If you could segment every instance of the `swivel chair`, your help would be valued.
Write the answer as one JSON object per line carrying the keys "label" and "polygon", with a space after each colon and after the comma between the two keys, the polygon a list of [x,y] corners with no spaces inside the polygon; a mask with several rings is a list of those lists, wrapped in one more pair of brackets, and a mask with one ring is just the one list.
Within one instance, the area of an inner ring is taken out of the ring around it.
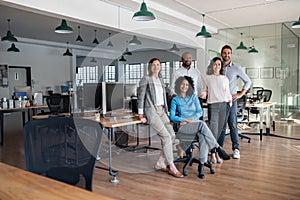
{"label": "swivel chair", "polygon": [[82,176],[85,180],[85,189],[92,191],[92,182],[96,159],[97,154],[100,148],[102,136],[102,130],[98,123],[84,119],[69,117],[54,117],[52,118],[32,120],[27,122],[24,128],[24,144],[25,152],[26,170],[41,175],[76,186]]}
{"label": "swivel chair", "polygon": [[[192,155],[195,149],[199,149],[198,139],[197,138],[196,134],[198,130],[198,123],[190,123],[189,131],[181,131],[182,127],[181,128],[178,124],[180,123],[175,123],[176,125],[172,127],[178,127],[178,129],[176,133],[176,137],[179,139],[181,147],[184,149],[186,156],[182,158],[178,158],[173,162],[176,163],[180,162],[184,163],[184,165],[182,169],[182,173],[185,177],[186,176],[188,175],[187,170],[187,166],[192,166],[194,162],[200,164],[200,160]],[[206,167],[210,169],[210,173],[213,174],[215,173],[215,170],[213,169],[211,161],[208,158],[208,162],[204,164],[205,166]]]}
{"label": "swivel chair", "polygon": [[[261,90],[257,90],[257,95],[256,93],[257,101],[262,102],[269,102],[271,98],[272,94],[272,90],[267,89],[263,89]],[[257,117],[257,116],[259,113],[259,109],[254,107],[255,108],[252,108],[248,111],[251,113],[256,115],[256,119]]]}
{"label": "swivel chair", "polygon": [[70,105],[69,96],[62,96],[61,94],[55,93],[51,95],[46,99],[47,104],[51,114],[65,113],[70,112]]}

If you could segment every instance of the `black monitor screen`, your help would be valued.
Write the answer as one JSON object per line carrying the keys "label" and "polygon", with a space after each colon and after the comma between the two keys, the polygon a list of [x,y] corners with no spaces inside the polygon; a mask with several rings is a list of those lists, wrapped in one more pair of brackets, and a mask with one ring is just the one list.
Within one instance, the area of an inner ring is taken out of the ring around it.
{"label": "black monitor screen", "polygon": [[83,108],[88,110],[102,107],[102,84],[100,83],[84,83],[83,86],[83,94],[82,98]]}
{"label": "black monitor screen", "polygon": [[123,83],[111,82],[103,82],[102,85],[102,104],[103,114],[105,114],[108,112],[124,108],[124,85]]}

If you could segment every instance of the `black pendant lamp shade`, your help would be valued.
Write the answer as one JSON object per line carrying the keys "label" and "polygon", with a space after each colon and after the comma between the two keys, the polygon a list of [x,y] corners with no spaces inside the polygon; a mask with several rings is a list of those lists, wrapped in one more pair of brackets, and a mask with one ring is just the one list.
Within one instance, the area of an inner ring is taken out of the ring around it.
{"label": "black pendant lamp shade", "polygon": [[20,52],[20,50],[16,47],[14,43],[12,43],[11,47],[6,50],[9,52]]}
{"label": "black pendant lamp shade", "polygon": [[111,33],[109,33],[109,41],[107,45],[109,47],[113,47],[113,45],[110,39],[111,35]]}
{"label": "black pendant lamp shade", "polygon": [[129,45],[141,45],[142,44],[140,40],[138,40],[136,35],[134,35],[132,40],[129,41]]}
{"label": "black pendant lamp shade", "polygon": [[119,60],[119,61],[124,62],[127,60],[123,57],[125,56],[123,54],[120,59]]}
{"label": "black pendant lamp shade", "polygon": [[76,41],[79,42],[83,42],[83,40],[81,36],[80,35],[80,26],[78,26],[78,35]]}
{"label": "black pendant lamp shade", "polygon": [[298,20],[299,21],[297,21],[292,24],[292,28],[300,28],[300,16]]}
{"label": "black pendant lamp shade", "polygon": [[66,20],[64,19],[63,18],[60,26],[56,27],[55,32],[58,33],[64,34],[73,33],[73,31],[72,27],[68,26]]}
{"label": "black pendant lamp shade", "polygon": [[173,47],[170,49],[168,50],[171,52],[176,52],[180,51],[179,47],[178,49],[176,45],[177,44],[173,44]]}
{"label": "black pendant lamp shade", "polygon": [[73,56],[73,55],[70,51],[68,47],[68,41],[67,43],[67,47],[66,52],[62,55],[65,56]]}
{"label": "black pendant lamp shade", "polygon": [[258,51],[254,46],[254,38],[252,38],[253,44],[250,48],[251,49],[247,52],[250,53],[258,53]]}
{"label": "black pendant lamp shade", "polygon": [[15,37],[14,36],[10,30],[10,19],[7,19],[8,23],[8,30],[6,36],[2,37],[2,39],[0,40],[5,41],[14,42],[18,42],[17,38]]}
{"label": "black pendant lamp shade", "polygon": [[127,47],[125,51],[123,54],[124,55],[132,55],[132,51],[131,53]]}
{"label": "black pendant lamp shade", "polygon": [[96,37],[97,30],[94,30],[95,34],[95,37],[92,43],[95,44],[99,44],[99,42]]}

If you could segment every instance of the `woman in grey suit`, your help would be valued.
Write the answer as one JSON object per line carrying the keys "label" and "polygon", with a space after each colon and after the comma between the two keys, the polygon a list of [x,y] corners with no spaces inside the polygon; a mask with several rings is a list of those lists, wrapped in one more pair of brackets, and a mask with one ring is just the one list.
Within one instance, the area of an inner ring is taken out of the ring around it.
{"label": "woman in grey suit", "polygon": [[[151,127],[156,131],[161,141],[162,147],[161,153],[159,158],[154,168],[168,172],[169,174],[182,179],[183,176],[177,169],[173,161],[173,142],[175,139],[175,134],[173,129],[171,125],[167,114],[168,110],[167,105],[165,87],[160,72],[161,68],[159,59],[154,58],[149,61],[148,68],[148,75],[144,76],[140,81],[138,89],[138,107],[139,119],[144,123],[148,122]],[[165,162],[167,162],[168,168]]]}

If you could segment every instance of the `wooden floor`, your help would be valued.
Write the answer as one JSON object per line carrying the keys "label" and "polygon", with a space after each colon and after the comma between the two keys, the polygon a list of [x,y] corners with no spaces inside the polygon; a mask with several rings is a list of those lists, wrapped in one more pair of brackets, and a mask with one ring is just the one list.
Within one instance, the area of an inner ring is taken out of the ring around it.
{"label": "wooden floor", "polygon": [[[204,180],[197,178],[197,165],[188,168],[188,176],[182,179],[178,179],[171,176],[164,172],[157,171],[153,171],[153,167],[155,160],[159,153],[153,150],[149,153],[137,152],[126,153],[114,151],[113,165],[120,170],[118,177],[120,182],[116,184],[108,182],[111,178],[106,171],[98,169],[95,170],[93,185],[93,192],[103,194],[116,199],[181,199],[265,199],[300,199],[300,140],[283,139],[278,137],[264,136],[261,142],[258,135],[247,135],[252,137],[252,142],[248,144],[247,140],[240,140],[241,159],[232,159],[221,164],[215,164],[216,173],[212,176],[206,168],[206,176]],[[18,130],[11,130],[5,133],[5,141],[4,146],[0,147],[0,161],[21,168],[25,169],[22,131]],[[275,134],[300,138],[300,124],[296,123],[277,122]],[[231,154],[231,143],[230,138],[227,138],[225,144],[225,150]],[[104,166],[107,161],[105,155],[97,165]],[[244,130],[246,132],[258,131],[256,129]],[[178,163],[178,167],[183,166]]]}

